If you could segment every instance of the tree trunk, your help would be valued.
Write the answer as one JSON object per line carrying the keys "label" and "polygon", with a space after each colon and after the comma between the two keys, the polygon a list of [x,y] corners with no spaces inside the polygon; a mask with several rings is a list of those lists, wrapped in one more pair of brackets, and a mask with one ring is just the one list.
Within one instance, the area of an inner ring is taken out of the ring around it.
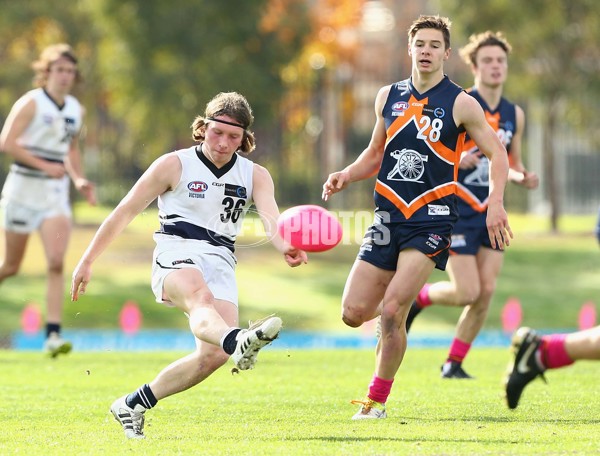
{"label": "tree trunk", "polygon": [[547,181],[547,189],[550,206],[550,218],[551,230],[553,234],[557,234],[559,231],[558,223],[560,215],[560,204],[558,191],[559,187],[558,178],[556,171],[556,156],[554,136],[557,123],[557,116],[559,104],[558,101],[558,96],[552,96],[549,101],[543,136],[545,156],[544,168]]}

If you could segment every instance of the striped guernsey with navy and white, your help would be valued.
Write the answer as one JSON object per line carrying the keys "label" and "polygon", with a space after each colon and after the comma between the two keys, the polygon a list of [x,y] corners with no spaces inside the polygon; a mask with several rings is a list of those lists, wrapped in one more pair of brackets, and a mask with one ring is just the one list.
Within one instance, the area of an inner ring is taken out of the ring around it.
{"label": "striped guernsey with navy and white", "polygon": [[175,151],[182,164],[182,171],[180,180],[176,187],[158,197],[160,229],[156,234],[203,241],[215,246],[225,247],[234,253],[234,243],[241,230],[244,217],[252,203],[252,194],[253,162],[237,154],[233,155],[231,161],[221,168],[216,167],[201,151],[201,145]]}
{"label": "striped guernsey with navy and white", "polygon": [[[25,130],[18,139],[19,144],[35,156],[45,160],[62,163],[68,153],[73,137],[77,135],[82,125],[82,108],[77,99],[71,95],[67,95],[62,106],[58,105],[42,87],[30,91],[20,99],[24,101],[34,98],[36,106],[35,114]],[[11,167],[11,171],[23,175],[33,177],[48,177],[43,171],[29,167],[16,161]]]}

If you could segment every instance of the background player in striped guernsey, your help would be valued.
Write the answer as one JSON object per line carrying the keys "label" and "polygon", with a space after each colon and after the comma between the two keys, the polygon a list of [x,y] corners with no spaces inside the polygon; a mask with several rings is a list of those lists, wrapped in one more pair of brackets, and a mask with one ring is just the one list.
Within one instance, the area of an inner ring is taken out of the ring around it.
{"label": "background player in striped guernsey", "polygon": [[380,88],[375,101],[376,120],[370,143],[354,162],[341,171],[331,173],[323,186],[323,198],[327,199],[353,182],[377,175],[375,186],[375,222],[369,229],[347,280],[342,301],[342,319],[348,326],[357,327],[381,314],[381,334],[376,351],[376,368],[365,399],[357,402],[361,407],[352,419],[386,418],[385,404],[406,349],[406,316],[411,304],[434,267],[444,270],[447,260],[451,231],[458,215],[456,205],[456,176],[466,131],[492,163],[490,173],[492,182],[487,219],[488,234],[492,245],[504,249],[512,235],[503,205],[503,194],[508,172],[508,161],[505,148],[486,120],[480,105],[444,74],[443,67],[450,54],[450,20],[437,16],[420,16],[408,30],[408,52],[412,60],[411,78]]}
{"label": "background player in striped guernsey", "polygon": [[196,351],[164,368],[151,382],[116,400],[110,410],[129,438],[144,438],[144,414],[160,400],[199,384],[225,363],[231,355],[238,369],[244,370],[253,368],[259,350],[278,336],[282,322],[278,317],[269,317],[243,330],[238,327],[238,295],[235,274],[236,259],[234,255],[235,241],[250,205],[254,203],[267,233],[273,233],[272,242],[289,266],[295,267],[307,262],[307,254],[288,245],[277,235],[276,222],[279,215],[272,178],[265,168],[239,154],[252,152],[255,147],[254,135],[249,129],[254,119],[249,103],[241,94],[232,92],[218,94],[207,104],[204,116],[198,116],[192,124],[193,139],[201,144],[163,155],[153,163],[103,223],[74,271],[71,292],[74,301],[86,290],[92,274],[92,264],[118,234],[153,201],[158,198],[160,229],[153,235],[156,245],[153,257],[152,287],[157,301],[177,308],[189,316],[189,325],[197,346]]}
{"label": "background player in striped guernsey", "polygon": [[0,267],[0,281],[17,274],[20,268],[31,232],[39,231],[47,262],[46,333],[45,349],[52,357],[71,351],[71,344],[60,336],[65,293],[64,276],[64,259],[71,231],[71,211],[69,197],[69,175],[77,189],[92,206],[96,202],[94,185],[86,179],[81,163],[79,143],[79,133],[83,123],[84,109],[70,92],[80,77],[75,54],[68,44],[54,44],[44,49],[38,60],[33,63],[36,89],[29,91],[14,104],[0,134],[0,150],[14,159],[2,191],[1,205],[5,235],[5,257]]}
{"label": "background player in striped guernsey", "polygon": [[[503,261],[503,252],[490,244],[485,221],[488,206],[489,180],[489,163],[472,139],[467,138],[458,176],[459,218],[453,230],[448,272],[450,280],[424,285],[412,306],[407,319],[407,330],[411,325],[414,318],[423,308],[433,304],[465,307],[456,326],[455,336],[449,349],[448,357],[441,369],[441,376],[445,378],[468,379],[473,378],[462,368],[462,363],[475,339],[485,322]],[[521,147],[525,118],[523,110],[503,97],[503,91],[508,71],[508,56],[511,50],[511,46],[501,32],[486,32],[470,36],[470,42],[459,51],[463,59],[470,67],[474,76],[474,86],[468,91],[483,108],[488,122],[496,132],[509,154],[509,180],[530,190],[538,187],[539,179],[535,173],[527,171],[522,162]]]}

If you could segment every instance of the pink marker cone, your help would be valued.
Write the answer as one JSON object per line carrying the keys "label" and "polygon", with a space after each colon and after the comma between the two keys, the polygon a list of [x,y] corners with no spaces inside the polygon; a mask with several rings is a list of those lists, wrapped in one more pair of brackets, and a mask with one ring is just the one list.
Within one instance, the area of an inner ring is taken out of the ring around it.
{"label": "pink marker cone", "polygon": [[39,331],[41,324],[42,317],[39,308],[34,304],[27,304],[24,309],[21,315],[21,326],[24,333],[29,334],[33,334]]}
{"label": "pink marker cone", "polygon": [[133,334],[137,332],[141,326],[142,316],[141,312],[138,306],[135,302],[131,301],[127,301],[124,305],[120,313],[119,320],[121,328],[125,334]]}
{"label": "pink marker cone", "polygon": [[501,318],[502,322],[503,330],[510,333],[515,331],[520,325],[522,320],[522,310],[520,302],[517,298],[509,298],[504,306],[502,310]]}
{"label": "pink marker cone", "polygon": [[580,330],[588,329],[596,326],[596,317],[597,319],[596,309],[594,303],[590,301],[584,303],[579,313],[578,324]]}

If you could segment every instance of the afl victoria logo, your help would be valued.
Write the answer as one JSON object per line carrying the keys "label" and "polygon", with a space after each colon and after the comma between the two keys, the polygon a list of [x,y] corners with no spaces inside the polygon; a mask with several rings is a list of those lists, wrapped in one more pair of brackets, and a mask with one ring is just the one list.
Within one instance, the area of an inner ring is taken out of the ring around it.
{"label": "afl victoria logo", "polygon": [[188,188],[191,192],[200,193],[204,192],[207,190],[208,186],[205,182],[199,181],[193,181],[188,184]]}

